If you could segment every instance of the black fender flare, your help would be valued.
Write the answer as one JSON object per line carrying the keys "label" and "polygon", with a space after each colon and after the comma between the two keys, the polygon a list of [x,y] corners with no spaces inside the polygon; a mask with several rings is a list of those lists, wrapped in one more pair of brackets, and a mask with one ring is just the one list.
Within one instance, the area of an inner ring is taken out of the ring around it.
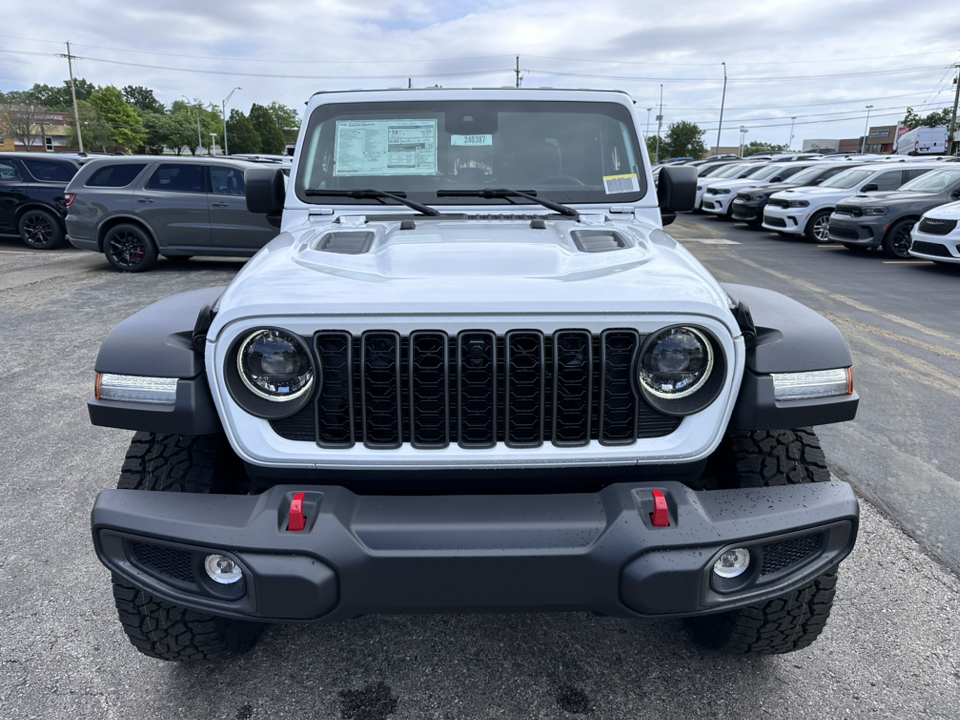
{"label": "black fender flare", "polygon": [[735,304],[748,306],[757,339],[747,349],[743,378],[729,428],[753,431],[795,428],[853,420],[860,400],[857,394],[807,400],[775,401],[771,373],[804,372],[852,367],[852,357],[843,336],[833,323],[805,305],[775,291],[749,286],[721,283]]}
{"label": "black fender flare", "polygon": [[109,333],[102,343],[95,365],[95,372],[100,373],[170,378],[178,378],[176,403],[172,405],[154,405],[100,400],[93,396],[88,400],[88,410],[93,425],[140,431],[192,435],[222,433],[222,425],[211,395],[206,377],[202,346],[193,342],[198,320],[202,315],[209,325],[210,310],[225,287],[212,287],[173,295],[150,305],[123,321]]}

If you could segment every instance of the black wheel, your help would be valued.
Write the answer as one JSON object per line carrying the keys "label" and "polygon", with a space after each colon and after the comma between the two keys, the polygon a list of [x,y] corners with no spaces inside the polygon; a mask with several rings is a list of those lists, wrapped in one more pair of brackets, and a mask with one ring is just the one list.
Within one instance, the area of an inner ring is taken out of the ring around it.
{"label": "black wheel", "polygon": [[[121,624],[130,641],[141,653],[157,659],[185,662],[226,659],[250,651],[264,629],[261,623],[223,618],[177,606],[155,597],[114,576],[113,593]],[[137,432],[131,442],[119,477],[118,488],[168,492],[206,493],[214,491],[226,492],[229,488],[227,479],[242,471],[242,465],[224,437],[165,435]]]}
{"label": "black wheel", "polygon": [[882,247],[884,254],[891,258],[900,259],[908,259],[912,257],[909,252],[912,242],[911,231],[916,221],[907,219],[896,222],[888,231],[885,235],[882,241]]}
{"label": "black wheel", "polygon": [[159,253],[153,241],[143,229],[135,225],[129,224],[121,224],[110,229],[105,236],[103,244],[104,252],[108,261],[115,269],[126,272],[142,272],[153,266]]}
{"label": "black wheel", "polygon": [[842,243],[843,247],[849,251],[854,252],[852,253],[862,254],[866,252],[868,248],[864,246],[861,246],[848,243]]}
{"label": "black wheel", "polygon": [[[763,603],[721,613],[689,619],[688,623],[695,637],[708,647],[731,654],[782,654],[807,647],[819,636],[828,619],[835,593],[837,570],[832,569],[801,588]],[[830,474],[816,435],[809,429],[756,432],[732,431],[719,450],[727,472],[724,484],[734,487],[757,487],[830,481]]]}
{"label": "black wheel", "polygon": [[833,210],[823,210],[814,214],[808,221],[804,233],[807,240],[813,243],[825,243],[830,241],[828,232],[829,224],[829,216]]}
{"label": "black wheel", "polygon": [[63,244],[65,237],[65,231],[62,224],[51,212],[40,209],[28,209],[20,218],[18,222],[18,231],[25,244],[34,249],[52,249]]}

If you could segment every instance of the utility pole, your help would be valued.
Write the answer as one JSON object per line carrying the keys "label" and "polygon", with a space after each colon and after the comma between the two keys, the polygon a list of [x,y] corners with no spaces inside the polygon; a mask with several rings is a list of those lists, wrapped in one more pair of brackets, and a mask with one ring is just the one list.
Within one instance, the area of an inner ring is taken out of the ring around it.
{"label": "utility pole", "polygon": [[[947,145],[947,154],[952,153],[954,137],[956,131],[957,125],[958,104],[960,104],[960,73],[958,71],[958,76],[954,79],[954,83],[957,87],[955,93],[955,100],[953,108],[952,117],[948,132]],[[960,62],[952,66],[952,67],[960,71]]]}
{"label": "utility pole", "polygon": [[521,73],[519,65],[519,54],[516,57],[516,66],[515,70],[516,78],[516,87],[519,88],[521,84]]}
{"label": "utility pole", "polygon": [[73,57],[71,54],[69,42],[66,43],[67,52],[65,56],[68,60],[68,64],[74,112],[78,141],[79,152],[84,153],[82,138],[81,126],[79,118],[78,107],[75,90],[74,77],[72,69],[72,61]]}
{"label": "utility pole", "polygon": [[720,141],[724,108],[725,100],[725,92],[727,84],[727,75],[725,62],[722,62],[724,77],[723,90],[721,102],[716,148],[716,154],[720,154]]}
{"label": "utility pole", "polygon": [[861,153],[866,153],[866,148],[868,136],[868,130],[870,111],[874,105],[866,105],[867,114],[866,115],[864,134],[863,141],[861,145]]}
{"label": "utility pole", "polygon": [[657,117],[658,125],[655,154],[655,163],[659,163],[660,138],[663,119],[663,84],[660,84],[660,92],[659,113]]}

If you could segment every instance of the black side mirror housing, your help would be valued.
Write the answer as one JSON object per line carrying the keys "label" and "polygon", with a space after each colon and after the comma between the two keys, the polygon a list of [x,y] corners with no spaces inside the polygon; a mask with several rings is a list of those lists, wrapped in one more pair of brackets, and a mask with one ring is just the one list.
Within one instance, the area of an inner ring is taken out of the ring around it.
{"label": "black side mirror housing", "polygon": [[283,174],[281,169],[273,167],[259,167],[245,169],[244,178],[246,202],[248,211],[252,213],[266,215],[269,223],[279,229],[286,192]]}
{"label": "black side mirror housing", "polygon": [[860,192],[870,192],[879,190],[879,186],[875,183],[868,183],[860,189]]}
{"label": "black side mirror housing", "polygon": [[662,225],[668,225],[676,219],[676,212],[693,210],[696,200],[696,190],[698,174],[696,167],[682,166],[665,166],[660,170],[657,186],[658,203],[661,213]]}

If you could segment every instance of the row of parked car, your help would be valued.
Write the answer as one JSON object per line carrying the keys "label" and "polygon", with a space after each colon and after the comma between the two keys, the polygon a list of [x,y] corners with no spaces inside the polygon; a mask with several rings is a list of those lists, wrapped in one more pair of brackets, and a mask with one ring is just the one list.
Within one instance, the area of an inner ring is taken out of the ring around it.
{"label": "row of parked car", "polygon": [[855,252],[878,248],[891,258],[923,257],[937,262],[960,263],[960,231],[956,231],[960,207],[960,165],[955,158],[926,159],[883,156],[850,156],[840,159],[828,156],[822,158],[748,161],[720,161],[699,167],[697,207],[702,211],[773,231],[785,236],[803,237],[812,242],[836,242]]}
{"label": "row of parked car", "polygon": [[118,270],[135,272],[150,269],[160,255],[181,261],[196,255],[231,256],[251,256],[278,233],[266,217],[247,212],[243,171],[262,162],[290,163],[281,159],[261,157],[108,156],[87,160],[76,156],[41,156],[31,153],[6,153],[0,156],[0,232],[15,232],[33,249],[48,249],[63,245],[68,237],[73,246],[103,253],[110,264]]}

